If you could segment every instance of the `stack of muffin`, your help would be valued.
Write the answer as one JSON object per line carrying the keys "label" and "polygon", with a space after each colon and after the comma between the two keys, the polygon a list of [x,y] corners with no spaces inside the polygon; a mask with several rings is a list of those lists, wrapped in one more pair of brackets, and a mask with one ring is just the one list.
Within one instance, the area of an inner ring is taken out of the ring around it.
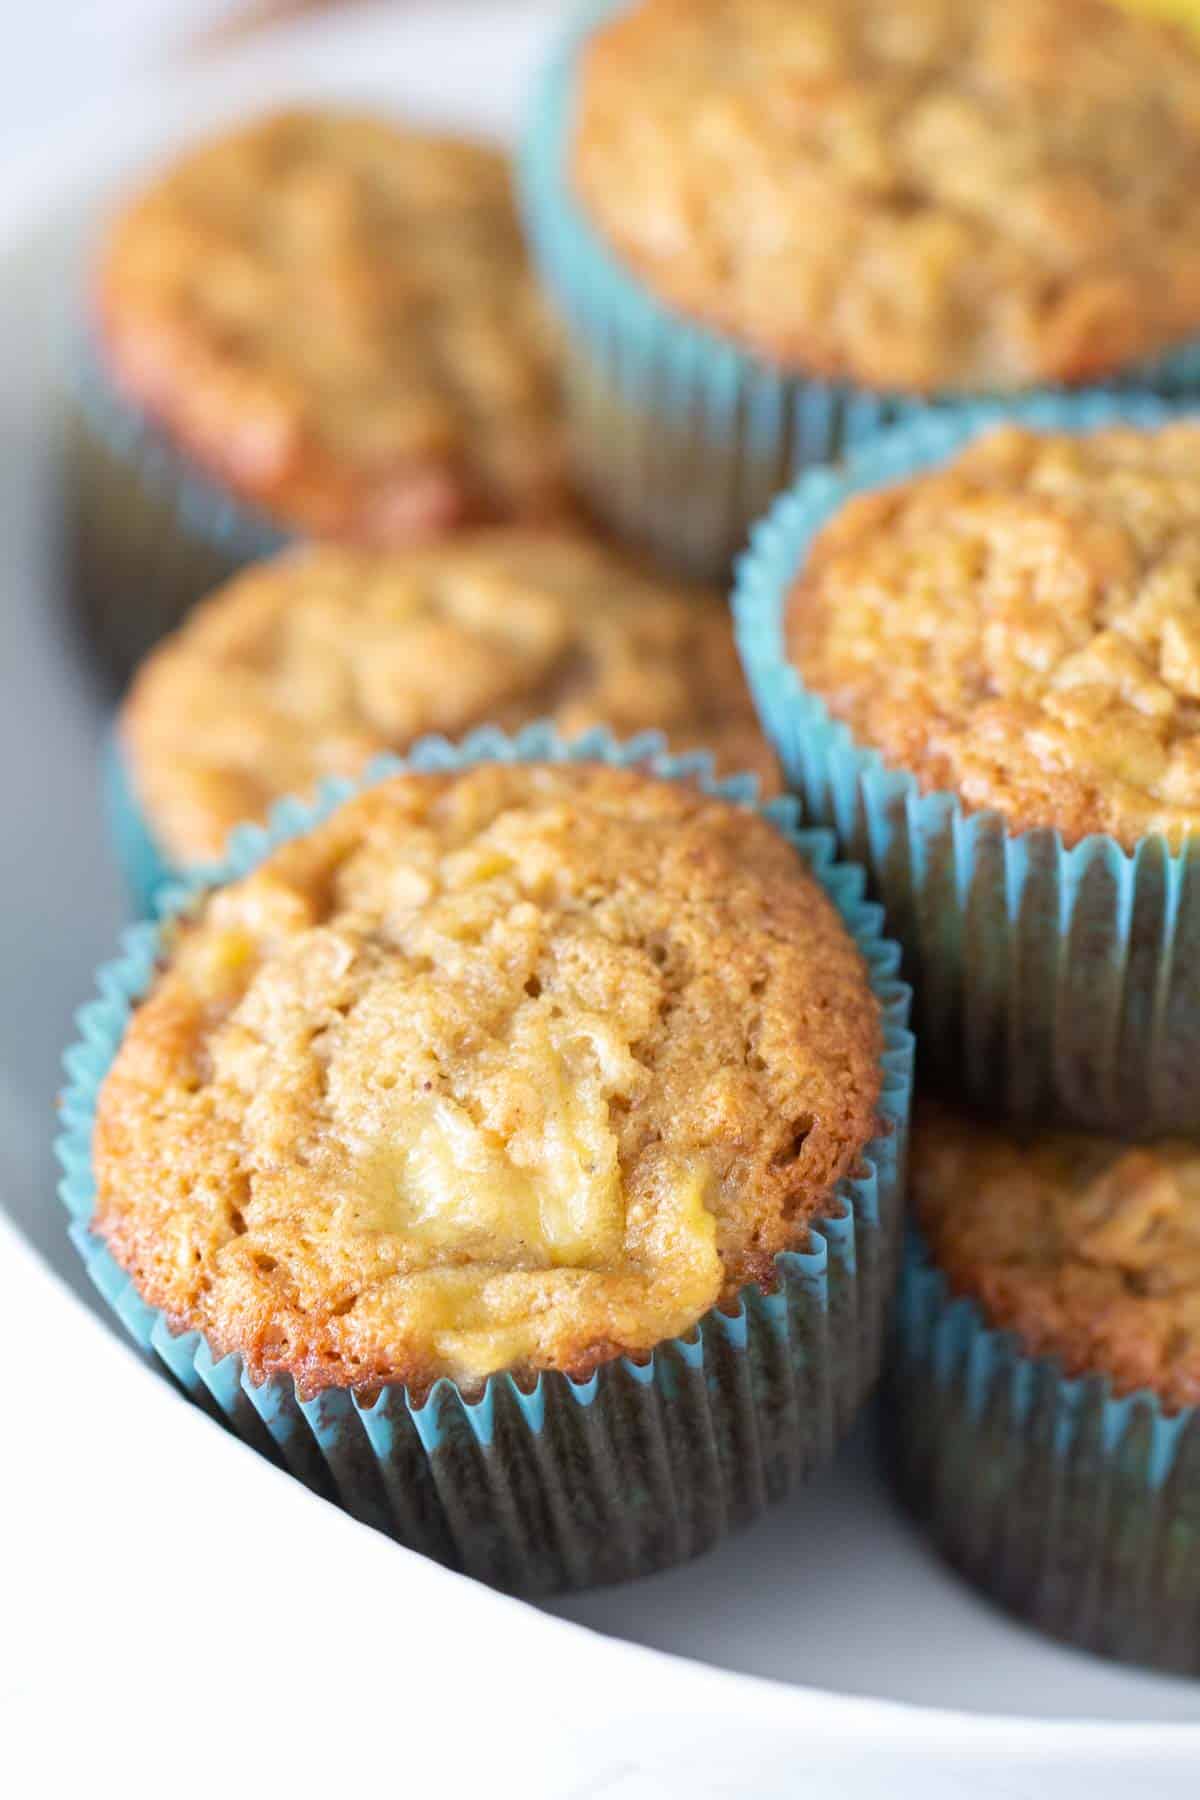
{"label": "stack of muffin", "polygon": [[[74,415],[72,495],[81,605],[97,648],[124,675],[160,634],[123,704],[111,775],[116,834],[139,899],[166,892],[166,913],[105,976],[72,1072],[64,1190],[88,1265],[134,1331],[191,1392],[325,1493],[442,1559],[528,1592],[645,1572],[696,1552],[826,1458],[876,1376],[898,1250],[911,1062],[906,990],[855,861],[883,906],[914,988],[926,1099],[914,1132],[914,1215],[884,1409],[900,1485],[958,1567],[1045,1628],[1100,1650],[1200,1672],[1200,1147],[1200,700],[1200,424],[1185,417],[1200,366],[1200,54],[1180,35],[1098,0],[645,0],[590,10],[545,72],[519,171],[536,285],[496,154],[346,114],[286,114],[190,154],[114,224]],[[666,736],[797,795],[754,806],[752,786],[599,729]],[[753,521],[788,484],[739,566],[734,608],[748,694],[718,592]],[[222,868],[172,889],[242,824]]]}
{"label": "stack of muffin", "polygon": [[526,260],[504,159],[496,152],[341,113],[299,112],[257,122],[189,155],[114,222],[101,253],[69,444],[78,605],[99,658],[130,682],[107,771],[115,836],[139,911],[164,913],[103,976],[67,1097],[64,1193],[89,1270],[136,1336],[197,1399],[328,1497],[445,1562],[526,1593],[631,1577],[694,1555],[826,1460],[875,1380],[898,1259],[912,1048],[896,950],[826,834],[800,831],[794,801],[753,802],[780,785],[740,668],[727,601],[591,526],[568,481],[556,330]]}

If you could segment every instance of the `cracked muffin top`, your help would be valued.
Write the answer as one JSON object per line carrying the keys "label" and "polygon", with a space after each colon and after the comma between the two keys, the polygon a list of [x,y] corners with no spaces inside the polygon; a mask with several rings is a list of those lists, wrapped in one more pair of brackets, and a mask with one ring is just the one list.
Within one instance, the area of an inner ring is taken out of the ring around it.
{"label": "cracked muffin top", "polygon": [[405,752],[420,736],[436,731],[456,738],[485,723],[510,731],[547,716],[568,736],[602,723],[621,738],[659,727],[676,750],[709,747],[722,774],[752,770],[770,792],[778,788],[777,767],[760,732],[736,653],[728,611],[717,596],[667,581],[608,545],[583,535],[509,527],[455,537],[446,543],[387,553],[337,548],[303,549],[254,567],[213,596],[144,664],[122,711],[121,736],[127,771],[161,851],[181,865],[218,856],[234,824],[265,818],[274,802],[331,774],[353,775],[381,751]]}
{"label": "cracked muffin top", "polygon": [[1188,33],[1099,0],[709,0],[641,0],[587,40],[579,71],[571,177],[585,212],[616,252],[662,300],[784,366],[881,390],[999,392],[1039,383],[1091,381],[1191,337],[1200,324],[1200,51]]}
{"label": "cracked muffin top", "polygon": [[1200,426],[1200,419],[1149,429],[1120,427],[1083,435],[1033,433],[1010,425],[981,437],[951,461],[906,482],[855,496],[816,536],[788,600],[788,651],[806,685],[889,765],[911,770],[925,790],[952,789],[969,809],[996,809],[1014,829],[1055,827],[1069,844],[1092,832],[1110,833],[1130,850],[1145,833],[1162,833],[1175,845],[1200,827]]}
{"label": "cracked muffin top", "polygon": [[464,520],[530,519],[564,511],[566,494],[554,341],[524,255],[505,157],[488,147],[347,112],[287,111],[248,125],[189,152],[111,222],[96,275],[95,310],[100,353],[111,376],[137,406],[238,496],[304,532],[384,545],[435,533]]}
{"label": "cracked muffin top", "polygon": [[809,1224],[841,1206],[834,1191],[876,1131],[883,1028],[864,962],[836,911],[798,853],[761,815],[642,773],[592,765],[484,765],[458,775],[400,775],[354,799],[177,925],[150,994],[136,1009],[99,1098],[94,1138],[97,1229],[145,1298],[180,1327],[200,1328],[218,1353],[240,1350],[255,1376],[288,1370],[305,1392],[401,1380],[420,1391],[442,1373],[470,1383],[498,1369],[587,1371],[617,1354],[646,1352],[752,1281],[770,1285],[776,1252],[806,1245]]}
{"label": "cracked muffin top", "polygon": [[991,1325],[1013,1330],[1030,1355],[1058,1357],[1068,1375],[1107,1374],[1119,1394],[1148,1386],[1172,1409],[1200,1403],[1200,1148],[1179,1139],[1140,1144],[1075,1133],[1045,1133],[1023,1139],[925,1102],[914,1125],[911,1154],[912,1195],[926,1242],[954,1292],[979,1300]]}

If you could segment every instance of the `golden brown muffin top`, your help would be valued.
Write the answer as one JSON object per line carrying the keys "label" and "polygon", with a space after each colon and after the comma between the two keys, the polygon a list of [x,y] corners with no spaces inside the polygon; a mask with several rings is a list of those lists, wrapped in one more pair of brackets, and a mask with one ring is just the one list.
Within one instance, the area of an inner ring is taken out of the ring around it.
{"label": "golden brown muffin top", "polygon": [[1043,382],[1092,380],[1195,334],[1200,322],[1200,51],[1184,32],[1094,0],[643,0],[588,40],[580,69],[572,175],[585,210],[619,255],[669,304],[742,340],[773,362],[878,389],[1002,391]]}
{"label": "golden brown muffin top", "polygon": [[795,849],[761,816],[679,784],[607,767],[482,765],[462,775],[402,775],[364,793],[210,900],[175,935],[149,996],[137,1009],[100,1095],[94,1139],[97,1228],[147,1300],[224,1352],[239,1349],[256,1375],[287,1369],[305,1389],[400,1380],[420,1389],[442,1372],[472,1382],[499,1368],[586,1370],[622,1352],[646,1352],[752,1281],[770,1282],[774,1254],[803,1244],[876,1129],[882,1028],[860,952]]}
{"label": "golden brown muffin top", "polygon": [[992,1325],[1014,1330],[1029,1354],[1056,1356],[1070,1375],[1107,1374],[1119,1394],[1149,1386],[1172,1409],[1200,1403],[1200,1147],[1179,1139],[1139,1145],[1078,1133],[1044,1133],[1024,1139],[930,1103],[922,1103],[914,1129],[911,1174],[914,1202],[925,1239],[955,1292],[978,1299]]}
{"label": "golden brown muffin top", "polygon": [[105,363],[132,400],[233,491],[304,531],[373,543],[407,542],[467,519],[531,518],[563,510],[565,487],[554,342],[525,258],[503,155],[483,146],[350,113],[293,110],[250,124],[186,154],[112,222],[97,273],[98,322]]}
{"label": "golden brown muffin top", "polygon": [[923,788],[955,790],[968,809],[996,808],[1014,829],[1055,826],[1068,844],[1091,832],[1108,832],[1129,849],[1146,833],[1162,832],[1175,843],[1200,825],[1200,420],[1153,429],[1115,428],[1080,436],[1001,428],[977,440],[943,468],[852,499],[817,536],[789,599],[789,651],[803,679],[862,744],[879,749],[887,763],[913,771]]}
{"label": "golden brown muffin top", "polygon": [[548,715],[566,736],[605,723],[620,737],[661,727],[677,750],[708,746],[725,774],[752,769],[772,792],[778,788],[777,766],[761,734],[737,658],[727,609],[715,595],[671,583],[597,540],[512,527],[390,553],[327,548],[304,549],[254,567],[217,593],[144,664],[124,708],[121,737],[139,798],[159,847],[181,865],[217,856],[234,824],[265,818],[274,802],[331,774],[354,774],[381,751],[405,752],[423,733],[457,736],[488,722],[510,731]]}

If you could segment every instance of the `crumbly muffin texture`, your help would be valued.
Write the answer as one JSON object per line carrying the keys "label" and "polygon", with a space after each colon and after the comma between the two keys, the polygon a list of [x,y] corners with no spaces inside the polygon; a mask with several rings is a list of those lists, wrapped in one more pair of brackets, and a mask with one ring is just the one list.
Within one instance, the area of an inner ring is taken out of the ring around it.
{"label": "crumbly muffin texture", "polygon": [[554,340],[525,257],[503,155],[483,146],[350,113],[291,110],[250,124],[186,155],[113,221],[96,275],[98,344],[107,368],[136,405],[237,494],[306,532],[374,543],[406,542],[470,519],[535,518],[567,505]]}
{"label": "crumbly muffin texture", "polygon": [[735,650],[727,609],[716,595],[673,584],[596,539],[513,527],[457,537],[452,542],[388,554],[327,547],[296,552],[250,570],[208,602],[145,664],[124,707],[121,730],[126,758],[142,807],[161,848],[181,864],[217,856],[235,823],[264,817],[279,797],[308,791],[323,775],[354,774],[381,750],[404,751],[424,733],[456,736],[487,722],[511,731],[548,715],[566,736],[603,723],[621,737],[660,727],[677,750],[709,747],[723,773],[753,771],[766,791],[778,788],[777,766],[760,733]]}
{"label": "crumbly muffin texture", "polygon": [[911,1167],[913,1197],[923,1235],[955,1292],[977,1298],[992,1325],[1013,1330],[1031,1355],[1059,1358],[1068,1375],[1106,1374],[1120,1395],[1147,1386],[1172,1410],[1200,1403],[1200,1147],[1179,1139],[1140,1144],[1075,1133],[1046,1133],[1023,1139],[924,1101],[914,1128]]}
{"label": "crumbly muffin texture", "polygon": [[470,1383],[497,1369],[586,1371],[621,1352],[644,1353],[753,1281],[771,1283],[775,1253],[805,1244],[810,1223],[840,1206],[835,1190],[875,1131],[882,1026],[863,960],[833,907],[794,849],[760,816],[682,785],[608,767],[483,765],[461,775],[401,775],[353,800],[181,923],[153,989],[136,1011],[100,1095],[94,1137],[96,1227],[144,1296],[180,1327],[199,1327],[218,1352],[239,1349],[255,1377],[286,1369],[305,1391],[401,1380],[420,1390],[442,1373]]}
{"label": "crumbly muffin texture", "polygon": [[924,789],[953,789],[969,809],[996,808],[1014,828],[1056,827],[1069,844],[1091,832],[1109,832],[1129,849],[1146,833],[1162,833],[1175,845],[1200,826],[1200,420],[1151,429],[1115,428],[1078,436],[1003,428],[977,440],[948,465],[902,484],[857,496],[817,535],[789,599],[789,652],[803,680],[864,744],[917,776]]}
{"label": "crumbly muffin texture", "polygon": [[1093,380],[1195,334],[1200,317],[1200,50],[1189,34],[1099,0],[643,0],[595,32],[582,51],[572,158],[573,182],[586,214],[623,260],[667,303],[740,339],[774,363],[879,389],[1002,391],[1047,381]]}

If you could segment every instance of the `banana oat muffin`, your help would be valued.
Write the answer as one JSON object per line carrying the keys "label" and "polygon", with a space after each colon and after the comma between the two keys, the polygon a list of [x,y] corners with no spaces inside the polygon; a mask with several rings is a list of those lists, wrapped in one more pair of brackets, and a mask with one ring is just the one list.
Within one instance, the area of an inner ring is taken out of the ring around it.
{"label": "banana oat muffin", "polygon": [[526,264],[503,155],[476,144],[349,112],[297,109],[258,120],[187,153],[112,222],[96,272],[94,306],[99,353],[106,371],[131,402],[238,500],[253,502],[290,529],[375,543],[405,542],[469,519],[527,518],[560,509],[564,498],[555,359],[545,318]]}
{"label": "banana oat muffin", "polygon": [[255,1379],[286,1371],[303,1393],[400,1381],[420,1392],[442,1373],[471,1384],[499,1369],[587,1372],[624,1352],[646,1352],[749,1284],[771,1282],[776,1252],[805,1245],[810,1225],[842,1206],[834,1191],[877,1131],[883,1029],[864,961],[831,903],[792,846],[758,814],[642,773],[595,766],[486,764],[456,775],[401,775],[360,795],[179,922],[147,998],[136,1008],[100,1092],[93,1141],[96,1230],[143,1297],[179,1327],[197,1327],[217,1353],[239,1350]]}
{"label": "banana oat muffin", "polygon": [[1149,1387],[1171,1411],[1200,1402],[1200,1147],[1181,1138],[1138,1143],[1080,1133],[1048,1132],[1021,1137],[927,1102],[918,1113],[912,1145],[911,1190],[925,1244],[955,1293],[978,1300],[990,1325],[1013,1331],[1029,1356],[1055,1356],[1067,1375],[1106,1374],[1118,1395]]}
{"label": "banana oat muffin", "polygon": [[1190,34],[1099,0],[641,0],[592,34],[580,56],[572,176],[584,212],[619,256],[658,297],[779,365],[882,392],[993,391],[1102,378],[1194,335],[1200,324],[1200,49]]}
{"label": "banana oat muffin", "polygon": [[1200,1669],[1200,1147],[1185,1139],[1130,1140],[1073,1133],[1014,1133],[929,1103],[918,1110],[910,1175],[920,1233],[906,1260],[897,1306],[886,1422],[897,1480],[915,1519],[953,1566],[990,1596],[1041,1630],[1096,1653],[1194,1675]]}
{"label": "banana oat muffin", "polygon": [[905,482],[852,497],[812,541],[787,603],[789,653],[807,688],[890,766],[911,771],[925,790],[953,790],[968,809],[995,809],[1013,830],[1054,826],[1068,845],[1091,833],[1108,833],[1127,849],[1152,832],[1178,845],[1200,826],[1200,420],[1145,429],[1125,424],[1081,435],[1002,427],[972,442],[951,461]]}
{"label": "banana oat muffin", "polygon": [[309,791],[323,775],[354,774],[381,750],[405,751],[421,735],[436,731],[454,737],[487,722],[511,730],[548,716],[566,737],[601,723],[621,737],[660,727],[677,750],[708,746],[724,774],[750,769],[774,792],[777,767],[760,734],[736,654],[727,610],[718,597],[671,584],[603,543],[580,535],[512,528],[458,536],[450,543],[386,553],[327,547],[305,549],[253,568],[205,603],[144,665],[122,710],[121,741],[127,775],[154,841],[177,867],[216,856],[239,821],[263,818],[281,796]]}

